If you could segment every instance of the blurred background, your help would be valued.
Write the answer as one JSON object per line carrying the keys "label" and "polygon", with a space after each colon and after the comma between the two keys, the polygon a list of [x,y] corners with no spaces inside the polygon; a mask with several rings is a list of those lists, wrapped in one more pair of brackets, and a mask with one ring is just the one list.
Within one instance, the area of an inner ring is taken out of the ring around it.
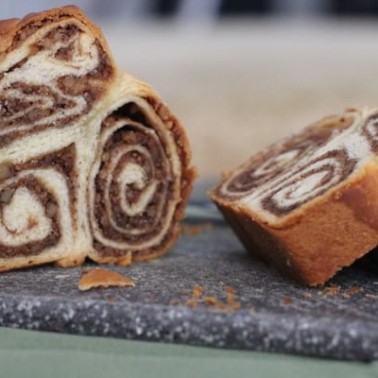
{"label": "blurred background", "polygon": [[[296,131],[323,116],[341,111],[348,106],[361,105],[378,106],[378,0],[155,0],[79,0],[70,2],[79,6],[103,29],[119,65],[127,71],[149,83],[159,92],[186,127],[193,147],[194,160],[202,176],[214,176],[239,164],[259,149],[283,136]],[[2,0],[0,4],[0,18],[20,17],[28,13],[67,4],[63,1],[45,0]]]}

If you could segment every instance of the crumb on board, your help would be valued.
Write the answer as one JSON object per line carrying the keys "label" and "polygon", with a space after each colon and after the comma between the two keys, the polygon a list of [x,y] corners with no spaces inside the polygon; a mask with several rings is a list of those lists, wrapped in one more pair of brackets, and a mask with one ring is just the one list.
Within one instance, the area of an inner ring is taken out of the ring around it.
{"label": "crumb on board", "polygon": [[195,298],[200,298],[203,294],[203,288],[201,286],[195,285],[197,286],[194,286],[192,295],[194,299]]}
{"label": "crumb on board", "polygon": [[[361,287],[355,286],[345,289],[342,289],[341,287],[337,285],[331,284],[331,285],[318,292],[318,294],[322,296],[333,297],[338,295],[345,299],[348,299],[355,295],[363,292],[365,290]],[[304,295],[306,296],[306,292]]]}
{"label": "crumb on board", "polygon": [[305,298],[310,299],[312,298],[312,293],[310,292],[304,292],[303,295]]}
{"label": "crumb on board", "polygon": [[80,280],[78,285],[79,291],[85,291],[96,288],[121,287],[135,286],[135,282],[131,279],[118,273],[101,268],[96,268],[86,273]]}
{"label": "crumb on board", "polygon": [[354,295],[358,293],[360,293],[364,291],[364,289],[360,287],[352,287],[346,290],[346,291],[342,293],[342,297],[347,299]]}
{"label": "crumb on board", "polygon": [[203,223],[194,225],[190,224],[184,224],[182,225],[182,229],[181,231],[183,235],[191,236],[195,236],[201,234],[201,233],[210,231],[214,226],[212,223],[208,222],[207,223]]}
{"label": "crumb on board", "polygon": [[236,300],[236,290],[230,287],[225,287],[224,290],[226,297],[225,301],[223,301],[214,296],[210,296],[204,295],[204,290],[201,286],[195,285],[192,291],[192,296],[186,303],[186,305],[192,308],[196,308],[200,304],[202,304],[229,312],[239,310],[241,307],[241,303]]}
{"label": "crumb on board", "polygon": [[331,297],[338,295],[340,292],[340,286],[336,285],[331,285],[325,288],[319,293],[324,296]]}
{"label": "crumb on board", "polygon": [[286,296],[282,298],[281,303],[284,305],[289,305],[293,304],[294,301],[293,300],[291,297]]}
{"label": "crumb on board", "polygon": [[187,302],[187,306],[194,308],[198,306],[198,300],[202,297],[203,293],[203,289],[201,286],[195,285],[193,288],[192,293],[192,297]]}
{"label": "crumb on board", "polygon": [[378,295],[370,294],[371,293],[366,293],[365,295],[365,299],[366,298],[373,300],[377,300],[378,299]]}
{"label": "crumb on board", "polygon": [[218,299],[216,297],[212,296],[204,296],[203,298],[204,302],[210,306],[216,306],[218,303]]}
{"label": "crumb on board", "polygon": [[117,297],[113,295],[108,295],[107,297],[106,295],[106,300],[110,303],[116,302],[117,301]]}
{"label": "crumb on board", "polygon": [[349,295],[353,295],[364,291],[365,290],[361,287],[352,287],[348,289],[347,289],[345,293]]}

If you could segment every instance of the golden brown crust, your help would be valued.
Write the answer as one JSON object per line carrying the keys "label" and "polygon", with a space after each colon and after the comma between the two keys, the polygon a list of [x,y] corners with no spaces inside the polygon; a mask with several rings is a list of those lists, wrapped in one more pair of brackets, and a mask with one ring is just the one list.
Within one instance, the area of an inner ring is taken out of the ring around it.
{"label": "golden brown crust", "polygon": [[256,215],[219,198],[213,194],[210,195],[247,249],[270,263],[296,280],[308,285],[322,285],[342,268],[351,265],[354,261],[367,253],[378,245],[378,210],[378,166],[376,162],[370,162],[362,170],[341,187],[314,201],[295,213],[288,224],[282,224],[280,228],[270,226],[261,221]]}
{"label": "golden brown crust", "polygon": [[[127,247],[118,250],[115,248],[107,254],[100,254],[92,240],[80,240],[84,247],[74,245],[70,253],[49,258],[49,261],[54,261],[58,266],[67,267],[82,264],[86,255],[93,260],[102,263],[112,263],[126,266],[130,264],[132,260],[148,260],[159,256],[167,252],[176,240],[180,231],[180,226],[178,222],[184,217],[184,210],[190,194],[196,173],[191,164],[191,152],[188,139],[184,129],[167,107],[149,86],[122,72],[113,61],[109,48],[100,29],[95,26],[76,6],[68,6],[54,9],[43,12],[30,14],[22,19],[13,19],[0,21],[0,59],[19,47],[28,37],[41,30],[64,26],[73,23],[76,28],[95,36],[103,49],[103,55],[110,58],[111,73],[106,75],[106,87],[104,91],[104,99],[102,105],[99,100],[95,110],[99,112],[96,116],[99,120],[102,113],[110,112],[109,105],[124,101],[119,107],[126,106],[130,98],[142,102],[146,101],[149,105],[149,112],[151,107],[170,133],[175,145],[172,151],[177,153],[181,164],[180,195],[180,200],[175,199],[175,210],[171,227],[161,245],[153,245],[150,250],[146,248],[140,255],[138,250],[128,251]],[[48,260],[42,261],[34,257],[20,259],[9,262],[4,262],[4,266],[0,266],[0,271],[12,269],[19,267],[35,265],[43,263]],[[125,87],[125,96],[119,94],[116,88]],[[8,174],[5,167],[0,171],[0,176]],[[84,124],[89,127],[96,127],[95,122]],[[43,31],[38,37],[44,38]],[[175,197],[178,191],[176,184],[175,189]],[[17,133],[17,138],[21,135]],[[155,116],[154,120],[158,121]]]}
{"label": "golden brown crust", "polygon": [[[147,84],[127,74],[126,75],[134,81],[133,85],[136,85],[138,96],[146,101],[151,106],[153,110],[173,136],[177,149],[182,169],[181,176],[181,185],[180,200],[176,207],[172,221],[173,227],[171,231],[167,234],[165,239],[160,246],[155,246],[152,250],[147,253],[140,253],[136,250],[132,255],[132,261],[145,261],[157,258],[167,253],[174,245],[181,232],[181,226],[180,221],[184,218],[186,206],[193,188],[194,181],[197,176],[197,169],[191,165],[192,154],[188,138],[185,130],[180,122],[161,99],[157,93]],[[125,266],[125,260],[124,256],[106,256],[99,254],[89,256],[90,258],[98,263],[107,263]]]}
{"label": "golden brown crust", "polygon": [[81,265],[85,262],[85,258],[86,257],[82,256],[79,258],[73,258],[69,257],[61,259],[57,261],[56,261],[55,265],[62,268],[66,268],[73,267]]}
{"label": "golden brown crust", "polygon": [[100,268],[95,268],[84,275],[80,280],[78,286],[79,290],[84,291],[90,290],[96,288],[118,287],[122,287],[135,286],[135,282],[131,279],[116,272],[110,271],[106,269]]}
{"label": "golden brown crust", "polygon": [[[11,19],[0,20],[0,35],[2,36],[2,40],[4,37],[5,39],[7,34],[12,34],[12,31],[16,29],[21,19],[13,18]],[[4,42],[3,39],[1,43],[0,41],[0,47],[2,42]]]}
{"label": "golden brown crust", "polygon": [[194,181],[197,175],[197,169],[191,166],[191,161],[192,155],[188,138],[185,130],[176,117],[171,112],[167,106],[160,100],[158,96],[149,86],[142,83],[144,95],[143,96],[150,104],[154,109],[156,113],[166,126],[172,133],[176,142],[182,166],[181,193],[181,200],[177,206],[174,218],[172,223],[177,223],[170,238],[171,240],[165,245],[148,255],[135,256],[134,261],[143,261],[155,258],[165,254],[172,248],[181,231],[181,226],[179,223],[183,218],[185,214],[185,208],[192,190]]}
{"label": "golden brown crust", "polygon": [[108,45],[104,36],[99,28],[77,7],[72,5],[62,7],[52,9],[37,13],[31,13],[20,19],[9,19],[0,21],[0,54],[6,53],[12,50],[17,41],[21,41],[23,37],[22,31],[27,27],[31,27],[35,28],[35,31],[47,23],[54,23],[66,19],[73,19],[78,21],[91,31],[99,41],[102,47],[112,61],[112,65],[114,65],[114,61]]}

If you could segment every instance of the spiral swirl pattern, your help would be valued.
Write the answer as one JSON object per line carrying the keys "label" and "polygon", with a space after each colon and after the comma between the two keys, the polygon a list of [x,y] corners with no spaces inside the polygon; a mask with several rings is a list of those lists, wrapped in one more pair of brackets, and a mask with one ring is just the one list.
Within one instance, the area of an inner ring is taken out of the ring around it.
{"label": "spiral swirl pattern", "polygon": [[362,135],[365,137],[369,144],[371,149],[374,153],[378,153],[378,114],[372,114],[367,120],[365,124],[362,129]]}
{"label": "spiral swirl pattern", "polygon": [[269,147],[264,151],[254,156],[247,162],[237,169],[214,191],[214,195],[230,201],[239,201],[263,215],[265,219],[273,222],[342,183],[362,165],[367,159],[378,151],[377,110],[361,109],[363,110],[350,110],[340,116],[328,118],[306,129],[301,133]]}
{"label": "spiral swirl pattern", "polygon": [[72,243],[73,226],[72,221],[75,216],[75,196],[72,185],[68,182],[75,176],[74,168],[75,154],[75,149],[72,145],[59,151],[43,156],[35,157],[27,162],[15,164],[3,163],[0,168],[0,259],[18,256],[35,256],[41,253],[53,255],[57,258],[60,254],[55,253],[63,246]]}
{"label": "spiral swirl pattern", "polygon": [[[83,27],[72,21],[58,26],[52,25],[45,31],[36,32],[25,40],[21,48],[10,52],[0,68],[0,147],[7,144],[20,136],[44,130],[50,127],[67,127],[89,112],[103,91],[103,83],[110,77],[112,70],[109,60],[98,41],[91,35],[84,32]],[[35,73],[38,66],[41,71]]]}
{"label": "spiral swirl pattern", "polygon": [[0,270],[4,270],[54,261],[65,267],[83,262],[87,256],[96,261],[125,264],[130,262],[130,258],[144,260],[166,252],[178,235],[178,226],[191,186],[194,171],[189,167],[190,153],[185,134],[178,122],[149,87],[117,69],[100,32],[76,7],[67,7],[32,16],[13,25],[7,35],[11,36],[7,50],[2,52],[0,43]]}
{"label": "spiral swirl pattern", "polygon": [[278,183],[269,193],[266,197],[262,198],[262,207],[266,210],[279,216],[284,215],[295,209],[304,203],[323,194],[328,189],[338,184],[347,178],[353,171],[356,165],[357,161],[349,158],[344,150],[337,150],[327,153],[311,161],[307,165],[300,168],[284,180]]}
{"label": "spiral swirl pattern", "polygon": [[180,176],[173,160],[168,157],[178,153],[170,147],[165,138],[152,124],[140,108],[134,103],[130,103],[117,112],[108,117],[102,124],[100,149],[92,171],[91,181],[94,185],[89,187],[91,214],[91,221],[95,242],[95,248],[104,256],[124,255],[125,251],[133,251],[136,258],[143,258],[146,253],[150,253],[156,248],[161,248],[167,237],[172,231],[172,221],[180,196]]}

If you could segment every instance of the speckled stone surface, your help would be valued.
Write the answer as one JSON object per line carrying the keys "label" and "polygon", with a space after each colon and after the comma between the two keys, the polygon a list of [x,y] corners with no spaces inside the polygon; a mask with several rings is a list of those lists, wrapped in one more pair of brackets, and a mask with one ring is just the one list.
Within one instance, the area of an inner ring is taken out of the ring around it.
{"label": "speckled stone surface", "polygon": [[[136,287],[100,289],[87,292],[78,291],[78,283],[85,269],[94,268],[94,264],[87,263],[84,267],[65,269],[47,266],[0,274],[0,325],[10,327],[87,335],[91,335],[226,348],[234,348],[289,353],[344,359],[359,360],[378,359],[378,253],[364,262],[342,271],[323,289],[305,288],[283,278],[272,268],[247,254],[228,226],[221,219],[204,194],[211,183],[201,180],[197,185],[191,199],[192,205],[187,213],[190,221],[212,221],[213,227],[196,235],[184,235],[169,254],[157,260],[135,264],[125,268],[112,266],[111,269],[136,280]],[[187,305],[195,285],[202,287],[205,295],[225,300],[225,287],[232,287],[236,292],[236,299],[241,305],[240,310],[229,312],[214,308],[201,301],[195,309]]]}
{"label": "speckled stone surface", "polygon": [[[134,288],[116,288],[82,292],[76,288],[84,268],[62,269],[49,266],[0,274],[0,324],[6,326],[66,333],[107,336],[132,339],[281,352],[349,359],[378,359],[378,274],[359,266],[342,271],[326,289],[310,289],[301,287],[283,278],[271,268],[249,256],[243,249],[227,226],[218,226],[195,236],[183,236],[174,249],[165,257],[151,262],[135,264],[127,268],[113,267],[113,269],[135,279],[137,284]],[[196,308],[186,306],[194,285],[202,286],[206,294],[217,296],[220,300],[225,298],[224,286],[230,286],[236,290],[237,300],[241,302],[241,310],[232,312],[216,309],[203,303]]]}

